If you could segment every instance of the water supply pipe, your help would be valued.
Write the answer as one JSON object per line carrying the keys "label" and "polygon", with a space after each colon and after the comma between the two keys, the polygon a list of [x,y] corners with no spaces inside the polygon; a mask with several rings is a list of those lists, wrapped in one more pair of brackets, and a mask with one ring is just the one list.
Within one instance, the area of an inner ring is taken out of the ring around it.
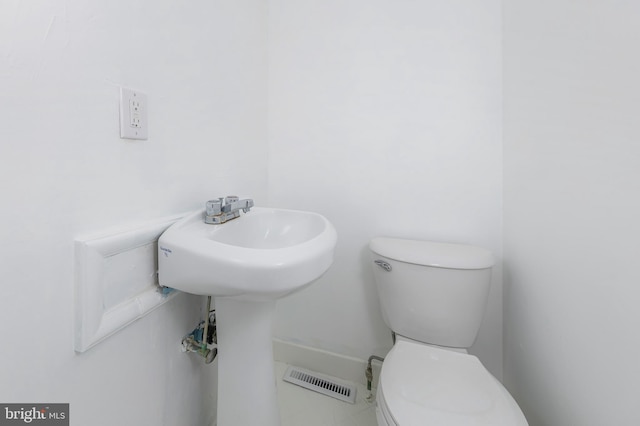
{"label": "water supply pipe", "polygon": [[[217,347],[215,347],[217,343],[216,332],[215,313],[211,324],[211,297],[209,296],[207,300],[207,306],[205,320],[200,322],[196,328],[188,335],[183,338],[182,343],[183,350],[186,352],[195,353],[204,358],[207,364],[211,363],[217,356]],[[213,327],[211,339],[214,346],[211,350],[208,346],[210,327]]]}
{"label": "water supply pipe", "polygon": [[367,379],[367,390],[370,392],[366,399],[369,402],[373,402],[374,398],[372,391],[373,374],[372,367],[372,361],[375,360],[380,362],[384,362],[384,358],[379,356],[371,355],[368,360],[367,369],[366,367],[365,375]]}
{"label": "water supply pipe", "polygon": [[208,331],[209,325],[209,318],[210,314],[212,297],[208,295],[207,300],[207,305],[205,314],[204,327],[204,331],[202,340],[201,351],[204,356],[207,350]]}

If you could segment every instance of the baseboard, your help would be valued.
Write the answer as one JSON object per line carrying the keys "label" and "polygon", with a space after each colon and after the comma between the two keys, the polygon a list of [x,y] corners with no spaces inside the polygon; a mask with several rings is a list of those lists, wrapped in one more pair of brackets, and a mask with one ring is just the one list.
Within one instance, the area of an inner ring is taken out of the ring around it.
{"label": "baseboard", "polygon": [[[273,339],[274,360],[288,364],[304,368],[339,378],[345,380],[366,385],[366,379],[365,372],[367,365],[367,360],[357,358],[278,339]],[[380,372],[381,366],[379,362],[374,362],[372,366],[373,374],[373,380],[372,387],[376,387]]]}

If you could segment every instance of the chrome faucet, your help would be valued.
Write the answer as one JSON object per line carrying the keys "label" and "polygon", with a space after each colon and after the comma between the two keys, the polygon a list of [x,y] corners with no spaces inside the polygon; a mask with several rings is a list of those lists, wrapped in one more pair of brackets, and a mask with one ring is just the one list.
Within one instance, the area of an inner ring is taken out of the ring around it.
{"label": "chrome faucet", "polygon": [[228,221],[236,218],[240,216],[240,209],[245,213],[249,212],[254,203],[252,199],[245,199],[241,200],[236,196],[227,196],[227,197],[206,201],[205,223],[212,224],[222,224]]}

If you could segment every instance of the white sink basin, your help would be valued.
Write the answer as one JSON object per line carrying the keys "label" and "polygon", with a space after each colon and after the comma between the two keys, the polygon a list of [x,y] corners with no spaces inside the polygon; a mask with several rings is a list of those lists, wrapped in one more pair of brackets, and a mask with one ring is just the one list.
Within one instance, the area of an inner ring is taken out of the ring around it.
{"label": "white sink basin", "polygon": [[204,211],[197,211],[172,225],[159,239],[159,284],[190,293],[215,297],[218,365],[218,377],[217,426],[280,426],[276,394],[271,331],[276,300],[304,287],[316,280],[331,266],[337,238],[335,229],[322,215],[309,212],[255,207],[239,217],[221,225],[204,224]]}
{"label": "white sink basin", "polygon": [[306,286],[321,276],[333,263],[333,253],[337,238],[335,229],[329,221],[319,214],[301,211],[253,207],[251,211],[224,224],[214,225],[204,223],[204,211],[197,211],[177,222],[166,231],[159,240],[159,284],[193,294],[217,296],[228,296],[251,300],[277,299]]}

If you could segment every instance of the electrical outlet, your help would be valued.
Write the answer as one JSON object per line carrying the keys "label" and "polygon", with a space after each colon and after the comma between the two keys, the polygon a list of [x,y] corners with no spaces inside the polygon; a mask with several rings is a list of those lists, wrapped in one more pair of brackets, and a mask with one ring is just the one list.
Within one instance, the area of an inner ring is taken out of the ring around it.
{"label": "electrical outlet", "polygon": [[141,103],[138,99],[134,98],[130,98],[129,103],[130,121],[129,123],[131,127],[138,128],[142,128],[141,117]]}
{"label": "electrical outlet", "polygon": [[148,139],[147,110],[147,96],[142,92],[122,87],[120,89],[120,137],[124,139],[139,139],[144,140]]}

